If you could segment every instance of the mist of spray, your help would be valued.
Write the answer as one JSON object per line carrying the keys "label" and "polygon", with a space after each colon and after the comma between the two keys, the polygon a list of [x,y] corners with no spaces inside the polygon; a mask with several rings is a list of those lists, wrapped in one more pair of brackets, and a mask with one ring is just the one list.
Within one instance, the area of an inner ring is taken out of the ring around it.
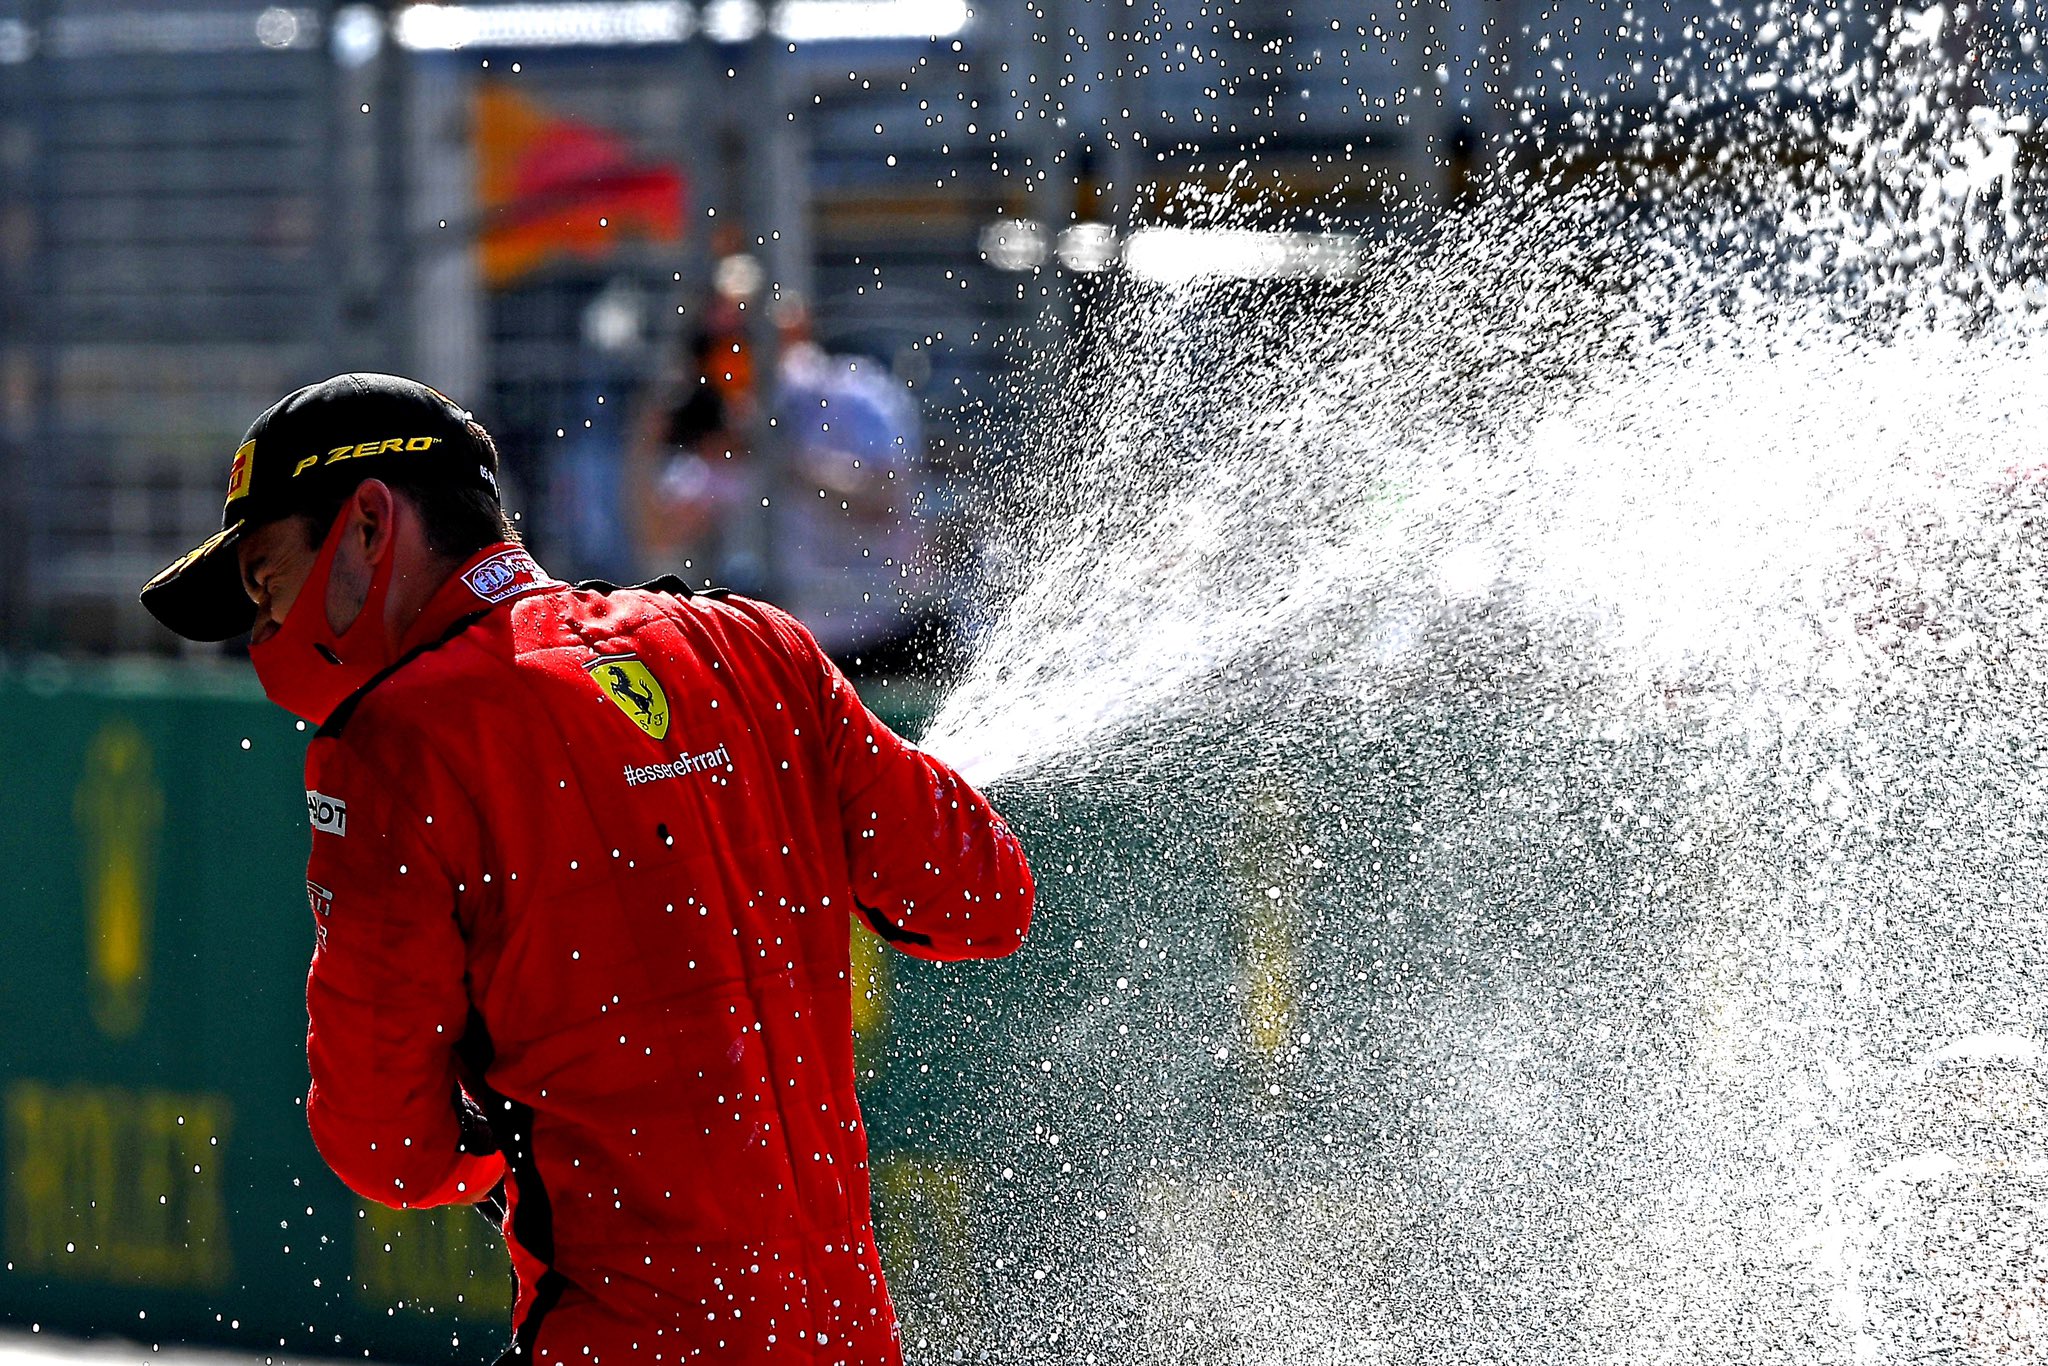
{"label": "mist of spray", "polygon": [[1047,1159],[998,1189],[1010,1273],[949,1331],[1016,1360],[1801,1362],[2010,1359],[2048,1352],[2048,1130],[2037,999],[2048,957],[2048,787],[2041,782],[2048,671],[2048,355],[2021,121],[1958,81],[1939,9],[1898,15],[1866,54],[1827,11],[1789,12],[1715,31],[1742,115],[1707,90],[1676,94],[1642,146],[1681,152],[1559,191],[1504,181],[1483,205],[1377,250],[1362,286],[1122,283],[1067,354],[1046,358],[1039,435],[1006,497],[1006,539],[976,655],[924,740],[1018,809],[1047,877],[1045,1014],[963,1009],[1017,1064],[986,1133]]}

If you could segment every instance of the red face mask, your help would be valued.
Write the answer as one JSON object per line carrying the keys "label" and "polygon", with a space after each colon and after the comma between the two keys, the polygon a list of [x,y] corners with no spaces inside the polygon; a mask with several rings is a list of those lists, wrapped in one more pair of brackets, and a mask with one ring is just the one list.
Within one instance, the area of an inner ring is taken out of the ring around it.
{"label": "red face mask", "polygon": [[385,606],[396,556],[390,547],[374,571],[366,599],[350,626],[339,634],[330,627],[326,607],[330,575],[349,520],[345,507],[328,533],[314,565],[280,628],[262,643],[251,646],[250,657],[268,699],[316,726],[323,724],[342,702],[395,662],[394,645],[384,627]]}

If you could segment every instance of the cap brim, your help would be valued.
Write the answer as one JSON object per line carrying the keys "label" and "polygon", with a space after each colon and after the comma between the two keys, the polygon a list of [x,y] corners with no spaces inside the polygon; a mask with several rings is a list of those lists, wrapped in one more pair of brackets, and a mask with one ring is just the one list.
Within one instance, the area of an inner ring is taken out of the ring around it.
{"label": "cap brim", "polygon": [[190,551],[152,578],[141,590],[140,601],[164,626],[184,638],[202,642],[224,642],[251,631],[255,618],[255,607],[243,587],[235,548],[246,526],[239,521]]}

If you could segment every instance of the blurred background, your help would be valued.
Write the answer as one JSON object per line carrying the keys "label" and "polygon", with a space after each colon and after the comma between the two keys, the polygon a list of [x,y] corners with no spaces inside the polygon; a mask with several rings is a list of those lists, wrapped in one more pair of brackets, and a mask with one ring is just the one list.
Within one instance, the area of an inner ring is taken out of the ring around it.
{"label": "blurred background", "polygon": [[[1413,230],[1464,193],[1520,126],[1523,154],[1601,108],[1607,138],[1702,76],[1686,0],[1637,8],[1528,0],[1422,0],[1415,4],[1062,0],[732,0],[525,4],[234,5],[226,0],[0,0],[0,652],[80,656],[190,653],[135,605],[136,585],[217,524],[227,458],[253,414],[290,388],[350,368],[417,375],[470,405],[498,437],[527,539],[559,577],[636,581],[666,571],[786,598],[838,652],[902,673],[941,659],[975,563],[971,477],[1002,461],[1025,366],[1086,304],[1092,275],[1218,268],[1199,243],[1156,232],[1229,200],[1260,203],[1266,224],[1334,234]],[[2025,8],[1991,7],[1947,33],[2009,101],[2034,76],[2015,39]],[[1210,254],[1256,273],[1259,255],[1226,244]],[[1890,6],[1865,0],[1848,26],[1881,24]]]}
{"label": "blurred background", "polygon": [[[356,1202],[329,1177],[304,1135],[301,980],[313,934],[295,896],[306,844],[297,777],[305,736],[258,695],[238,650],[179,642],[137,606],[140,583],[218,526],[229,458],[252,417],[294,387],[349,369],[416,375],[472,407],[504,452],[507,498],[538,557],[558,578],[634,582],[670,572],[776,598],[803,616],[890,722],[915,733],[973,641],[998,552],[991,498],[1059,402],[1046,359],[1079,344],[1119,280],[1292,279],[1376,290],[1370,245],[1463,214],[1492,174],[1530,173],[1526,194],[1559,194],[1588,166],[1712,158],[1718,127],[1792,124],[1828,97],[1729,82],[1712,33],[1742,32],[1748,10],[1707,0],[559,0],[553,3],[240,3],[236,0],[0,0],[0,947],[0,1321],[52,1331],[420,1361],[488,1360],[505,1336],[503,1251],[473,1215],[402,1215]],[[979,1287],[1019,1276],[1000,1217],[1045,1214],[990,1174],[1065,1172],[1056,1114],[1018,1108],[1010,1147],[980,1120],[1003,1085],[1052,1067],[954,1032],[957,1003],[1050,1019],[1082,1009],[1072,964],[1050,940],[1017,972],[957,972],[943,990],[857,935],[861,1053],[884,1251],[918,1360],[976,1340],[1002,1360],[1077,1359],[1087,1343],[1004,1337]],[[2026,2],[1952,8],[1932,29],[1960,89],[2033,116],[2017,155],[2038,166],[2047,104],[2035,12]],[[1073,863],[1154,838],[1086,805],[1068,830],[1049,795],[1015,807],[1060,918],[1094,914]],[[1202,1027],[1281,1057],[1271,933],[1207,925],[1210,978],[1252,983]],[[1239,811],[1191,904],[1232,896],[1268,908],[1262,872],[1307,837],[1257,811]],[[1847,0],[1829,9],[1827,61],[1854,67],[1913,5]],[[1246,1360],[1228,1344],[1187,1360]],[[1421,346],[1403,364],[1449,363]]]}

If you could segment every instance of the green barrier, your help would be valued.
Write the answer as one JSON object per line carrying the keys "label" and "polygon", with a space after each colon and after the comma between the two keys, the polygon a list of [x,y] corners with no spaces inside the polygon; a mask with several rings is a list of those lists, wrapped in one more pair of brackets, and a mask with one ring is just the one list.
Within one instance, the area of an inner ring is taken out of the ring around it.
{"label": "green barrier", "polygon": [[[1551,1076],[1614,1077],[1607,1034],[1574,1043],[1588,1007],[1655,1038],[1701,1005],[1690,976],[1644,968],[1690,924],[1718,857],[1683,843],[1698,834],[1668,735],[1589,743],[1573,721],[1546,729],[1472,691],[1402,700],[1373,741],[1305,713],[1291,724],[1309,740],[1276,762],[1245,752],[1230,714],[1152,725],[1145,744],[1175,764],[1149,771],[1105,746],[1092,767],[995,794],[1030,852],[1040,891],[1033,934],[1020,954],[993,964],[922,965],[856,934],[856,1059],[874,1159],[877,1230],[912,1361],[1217,1366],[1279,1351],[1348,1360],[1379,1331],[1372,1301],[1428,1305],[1458,1275],[1460,1314],[1410,1322],[1455,1337],[1523,1235],[1555,1236],[1556,1189],[1619,1192],[1616,1173],[1579,1162],[1546,1117]],[[300,765],[306,736],[237,674],[0,675],[7,739],[0,793],[0,1158],[0,1318],[57,1329],[426,1363],[491,1361],[507,1339],[505,1255],[473,1212],[397,1213],[361,1205],[325,1171],[304,1129],[303,987],[312,920],[298,892],[307,842]],[[1624,792],[1651,814],[1623,823],[1594,795]]]}
{"label": "green barrier", "polygon": [[[304,1127],[303,985],[313,926],[300,891],[307,843],[301,766],[307,735],[236,671],[41,669],[0,673],[0,709],[9,736],[0,796],[0,961],[7,969],[0,1001],[1,1319],[46,1330],[423,1362],[487,1362],[508,1340],[509,1275],[498,1235],[470,1210],[401,1213],[355,1200],[323,1166]],[[898,1076],[902,1028],[917,1017],[915,981],[927,970],[856,934],[858,1051],[875,1134],[879,1229],[906,1308],[971,1301],[982,1258],[969,1223],[985,1165],[932,1139],[947,1128],[945,1106],[972,1107]],[[1005,990],[995,969],[971,967],[950,988]],[[916,721],[884,691],[871,699],[894,725]]]}

